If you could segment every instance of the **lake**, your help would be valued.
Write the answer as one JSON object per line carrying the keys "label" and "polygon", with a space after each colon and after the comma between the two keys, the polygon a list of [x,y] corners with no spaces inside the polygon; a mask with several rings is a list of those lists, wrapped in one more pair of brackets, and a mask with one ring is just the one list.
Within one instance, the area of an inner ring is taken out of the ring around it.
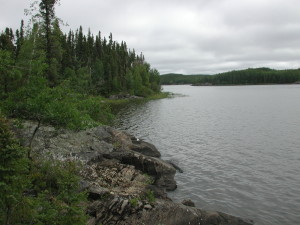
{"label": "lake", "polygon": [[116,127],[126,130],[136,136],[152,143],[160,150],[163,159],[173,160],[185,172],[175,174],[178,187],[174,192],[169,192],[169,196],[176,201],[187,199],[193,200],[197,207],[208,210],[215,210],[254,220],[256,225],[285,225],[300,224],[300,85],[268,85],[246,86],[200,86],[196,87],[185,85],[181,86],[164,86],[164,91],[176,93],[175,97],[130,105],[119,112]]}

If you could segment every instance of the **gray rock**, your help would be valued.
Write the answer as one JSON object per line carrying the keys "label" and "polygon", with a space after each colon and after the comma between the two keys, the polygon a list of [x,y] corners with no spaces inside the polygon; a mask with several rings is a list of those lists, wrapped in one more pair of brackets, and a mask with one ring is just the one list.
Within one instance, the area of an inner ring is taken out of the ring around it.
{"label": "gray rock", "polygon": [[135,166],[135,168],[154,177],[156,179],[155,180],[154,184],[159,187],[168,190],[166,191],[171,191],[176,189],[177,187],[176,182],[174,178],[176,171],[173,166],[160,159],[143,155],[130,150],[128,151],[118,151],[111,153],[112,156],[117,159],[122,163],[131,165]]}
{"label": "gray rock", "polygon": [[133,144],[130,149],[132,150],[140,153],[147,156],[156,157],[158,158],[162,156],[161,155],[160,153],[154,145],[144,141],[133,141]]}
{"label": "gray rock", "polygon": [[151,225],[155,224],[174,225],[200,225],[198,224],[205,225],[252,225],[254,221],[246,221],[240,218],[228,215],[223,213],[211,211],[212,212],[205,211],[195,208],[186,206],[181,204],[177,204],[171,201],[157,200],[155,206],[152,210],[147,210],[140,214],[132,214],[126,221],[122,221],[118,224],[126,225],[133,224],[140,224]]}
{"label": "gray rock", "polygon": [[194,207],[195,207],[195,203],[191,200],[190,199],[186,200],[186,199],[182,201],[182,204],[187,206]]}
{"label": "gray rock", "polygon": [[143,208],[148,209],[152,209],[152,206],[149,204],[143,206],[145,207]]}
{"label": "gray rock", "polygon": [[[61,129],[56,129],[51,126],[41,125],[36,134],[32,142],[32,152],[35,157],[73,158],[81,160],[86,163],[82,172],[83,179],[88,179],[81,182],[81,190],[86,190],[88,191],[91,202],[87,208],[87,213],[92,217],[88,222],[89,225],[101,224],[113,224],[124,225],[141,224],[150,225],[154,224],[175,225],[191,224],[212,225],[249,225],[254,223],[251,221],[246,221],[239,218],[218,212],[210,212],[187,206],[193,205],[190,201],[185,202],[186,205],[170,201],[165,194],[164,190],[174,190],[176,187],[174,176],[176,172],[174,166],[158,158],[147,156],[152,154],[158,150],[152,145],[146,142],[140,141],[125,132],[119,131],[109,127],[98,127],[78,132]],[[37,126],[37,123],[26,121],[23,128],[15,128],[16,136],[20,139],[22,144],[28,146],[35,130]],[[157,200],[151,205],[147,203],[144,205],[140,202],[134,208],[128,199],[138,198],[142,198],[142,193],[147,188],[152,190]],[[145,177],[142,172],[154,177],[154,184],[150,185],[145,182]]]}
{"label": "gray rock", "polygon": [[155,203],[155,207],[152,207],[149,203],[140,208],[135,208],[131,206],[125,198],[115,198],[100,202],[89,207],[90,212],[98,212],[93,214],[96,218],[97,224],[104,224],[102,225],[110,224],[127,225],[138,224],[151,225],[155,224],[174,225],[215,225],[253,225],[253,221],[247,221],[240,218],[228,215],[223,213],[212,211],[206,211],[165,200],[157,199]]}
{"label": "gray rock", "polygon": [[94,200],[98,200],[103,198],[104,196],[109,194],[109,190],[107,188],[94,186],[90,186],[87,190],[88,191],[88,195],[89,199]]}
{"label": "gray rock", "polygon": [[[89,160],[101,154],[105,154],[109,153],[113,151],[113,145],[106,141],[114,139],[111,135],[107,130],[108,128],[104,126],[81,131],[77,132],[69,130],[61,129],[55,129],[54,127],[50,126],[41,125],[36,133],[34,138],[32,142],[32,155],[36,157],[69,158],[79,158],[82,160]],[[15,127],[17,137],[21,140],[24,146],[29,146],[30,140],[35,129],[37,125],[37,123],[29,121],[25,121],[22,129],[16,129]]]}
{"label": "gray rock", "polygon": [[166,160],[166,162],[167,162],[173,166],[179,173],[183,173],[183,170],[176,164],[172,161],[170,160]]}

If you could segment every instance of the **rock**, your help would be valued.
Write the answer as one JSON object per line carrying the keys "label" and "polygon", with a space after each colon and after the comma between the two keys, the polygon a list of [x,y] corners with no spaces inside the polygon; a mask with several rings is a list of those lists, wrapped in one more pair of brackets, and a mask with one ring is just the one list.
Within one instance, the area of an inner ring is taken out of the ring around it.
{"label": "rock", "polygon": [[[56,129],[52,126],[41,125],[37,131],[34,138],[32,142],[32,155],[36,157],[44,157],[60,159],[67,158],[84,160],[87,161],[99,155],[112,152],[113,150],[113,145],[107,141],[113,138],[107,130],[108,128],[104,126],[101,126],[77,132],[69,130],[63,129]],[[16,132],[17,137],[21,140],[24,146],[29,146],[29,141],[32,137],[34,131],[37,126],[37,123],[29,121],[25,121],[22,129],[13,128]]]}
{"label": "rock", "polygon": [[154,145],[144,141],[133,141],[132,140],[133,144],[130,149],[134,151],[138,152],[144,155],[153,157],[157,157],[157,158],[161,157],[161,155],[160,153]]}
{"label": "rock", "polygon": [[107,128],[108,132],[111,134],[112,138],[112,143],[115,149],[122,149],[129,150],[132,145],[132,141],[130,136],[125,132],[121,131],[111,128]]}
{"label": "rock", "polygon": [[89,182],[85,180],[81,180],[79,184],[79,191],[81,192],[86,190],[90,187],[90,183]]}
{"label": "rock", "polygon": [[87,225],[96,225],[96,218],[92,217],[93,218],[90,218],[86,224]]}
{"label": "rock", "polygon": [[166,191],[171,191],[176,189],[177,187],[176,182],[174,178],[176,171],[171,165],[160,159],[143,155],[142,154],[131,151],[117,151],[110,154],[116,159],[120,160],[121,163],[135,166],[135,168],[154,177],[155,179],[154,184],[159,187],[168,190]]}
{"label": "rock", "polygon": [[167,162],[173,166],[178,172],[183,173],[183,170],[177,165],[172,161],[170,160],[166,160],[166,162]]}
{"label": "rock", "polygon": [[88,191],[88,195],[89,199],[94,200],[102,199],[104,196],[109,194],[110,193],[108,189],[107,188],[94,186],[90,186],[87,190]]}
{"label": "rock", "polygon": [[145,207],[143,208],[148,209],[152,209],[152,206],[149,204],[143,206]]}
{"label": "rock", "polygon": [[194,207],[195,207],[195,203],[191,200],[190,199],[186,200],[186,199],[182,201],[182,204],[187,206]]}
{"label": "rock", "polygon": [[139,214],[133,214],[125,221],[120,221],[120,225],[138,224],[151,225],[155,224],[174,225],[199,225],[197,224],[206,225],[251,225],[254,223],[251,221],[246,221],[239,218],[228,215],[223,213],[215,212],[207,212],[196,208],[190,207],[170,201],[157,200],[154,208],[150,210],[146,210]]}
{"label": "rock", "polygon": [[[89,195],[90,202],[87,208],[87,214],[91,217],[87,224],[90,225],[103,224],[126,225],[139,224],[150,225],[154,224],[175,225],[191,224],[212,225],[249,225],[254,223],[251,221],[246,221],[239,218],[218,212],[211,212],[198,209],[190,206],[194,206],[193,202],[189,200],[184,201],[183,204],[172,202],[166,195],[165,190],[172,190],[176,189],[176,183],[174,179],[176,169],[180,171],[178,166],[166,162],[158,158],[160,155],[157,150],[152,144],[139,140],[123,131],[119,131],[110,127],[103,126],[93,128],[78,132],[62,129],[56,129],[51,126],[40,125],[32,142],[32,152],[35,157],[42,158],[46,158],[50,157],[61,160],[69,159],[74,160],[79,160],[83,162],[83,168],[81,172],[82,180],[80,184],[80,190],[87,190]],[[16,135],[21,141],[22,145],[28,146],[33,134],[38,124],[27,120],[21,128],[15,128]],[[144,199],[144,195],[149,190],[153,192],[156,199],[151,205]],[[149,184],[149,175],[154,178],[154,183]],[[133,199],[135,199],[136,204],[132,204]],[[149,174],[146,177],[143,173]]]}

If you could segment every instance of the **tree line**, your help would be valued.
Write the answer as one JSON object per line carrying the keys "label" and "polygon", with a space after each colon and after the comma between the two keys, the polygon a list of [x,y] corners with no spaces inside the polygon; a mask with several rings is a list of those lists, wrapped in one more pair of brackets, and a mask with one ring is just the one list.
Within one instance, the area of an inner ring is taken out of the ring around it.
{"label": "tree line", "polygon": [[27,25],[21,20],[20,28],[15,31],[8,27],[0,33],[0,111],[8,117],[27,119],[73,129],[80,129],[109,123],[112,118],[112,112],[105,98],[117,94],[147,97],[160,92],[160,74],[147,63],[143,54],[136,54],[134,49],[130,50],[124,40],[120,43],[114,40],[111,33],[108,38],[101,36],[101,32],[95,35],[90,30],[85,34],[81,26],[75,31],[71,30],[67,33],[63,33],[61,29],[62,20],[55,16],[55,10],[58,0],[40,0],[40,2],[35,1],[30,9],[25,11],[32,17]]}
{"label": "tree line", "polygon": [[130,51],[125,41],[119,42],[113,40],[112,33],[108,38],[102,37],[100,31],[97,35],[92,34],[90,30],[85,35],[81,26],[75,31],[71,30],[65,35],[60,28],[61,20],[55,16],[55,7],[58,0],[42,0],[39,4],[39,10],[33,14],[31,21],[31,27],[26,29],[22,20],[20,28],[14,31],[10,28],[6,28],[0,35],[0,50],[1,98],[5,98],[12,92],[29,82],[31,77],[38,76],[44,77],[47,81],[49,87],[55,87],[62,84],[67,85],[76,92],[94,95],[110,96],[109,95],[122,92],[142,96],[146,96],[160,91],[159,78],[159,73],[156,69],[152,69],[149,63],[146,62],[143,54],[136,54],[134,49]]}
{"label": "tree line", "polygon": [[182,84],[205,85],[243,85],[266,84],[288,84],[295,83],[300,81],[300,69],[278,70],[267,68],[249,68],[249,69],[233,71],[218,74],[214,75],[193,75],[171,74],[161,75],[161,84]]}

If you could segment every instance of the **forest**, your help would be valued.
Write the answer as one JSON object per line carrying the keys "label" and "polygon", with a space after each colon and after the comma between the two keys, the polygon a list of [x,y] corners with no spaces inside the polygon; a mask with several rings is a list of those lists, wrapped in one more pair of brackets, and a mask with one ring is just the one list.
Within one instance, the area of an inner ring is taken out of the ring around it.
{"label": "forest", "polygon": [[38,2],[34,2],[30,9],[25,11],[31,18],[27,25],[22,19],[20,23],[20,28],[15,31],[10,28],[5,28],[0,34],[0,108],[2,113],[10,117],[36,120],[70,128],[83,128],[105,123],[110,119],[109,105],[103,104],[103,99],[115,94],[132,95],[146,97],[160,92],[160,74],[147,63],[143,54],[136,54],[134,49],[130,50],[124,40],[120,43],[114,40],[111,33],[108,38],[101,36],[101,32],[95,35],[89,31],[85,34],[81,26],[75,31],[71,30],[67,33],[63,33],[61,28],[63,21],[55,16],[55,9],[59,0],[42,0]]}
{"label": "forest", "polygon": [[78,130],[110,123],[113,116],[108,96],[115,95],[150,97],[161,91],[159,72],[147,63],[143,54],[136,54],[134,49],[130,50],[124,40],[120,43],[114,40],[111,33],[108,38],[102,37],[100,32],[95,35],[89,31],[85,34],[81,26],[75,31],[70,30],[67,34],[62,32],[62,20],[55,15],[55,9],[58,5],[59,0],[40,0],[34,1],[27,13],[31,18],[27,25],[22,19],[19,29],[15,30],[9,28],[1,29],[0,38],[0,224],[8,225],[17,224],[46,224],[53,225],[86,224],[87,218],[86,211],[87,194],[79,191],[80,173],[80,164],[72,162],[49,161],[31,157],[30,146],[22,146],[12,131],[13,127],[22,127],[22,120],[31,120],[37,123],[31,141],[41,124],[50,124],[58,128],[66,128],[74,130]]}
{"label": "forest", "polygon": [[250,69],[232,71],[218,74],[214,75],[191,75],[173,74],[169,74],[161,75],[161,84],[182,84],[205,85],[243,85],[266,84],[287,84],[296,83],[300,81],[300,69],[278,70],[267,68],[248,68]]}

